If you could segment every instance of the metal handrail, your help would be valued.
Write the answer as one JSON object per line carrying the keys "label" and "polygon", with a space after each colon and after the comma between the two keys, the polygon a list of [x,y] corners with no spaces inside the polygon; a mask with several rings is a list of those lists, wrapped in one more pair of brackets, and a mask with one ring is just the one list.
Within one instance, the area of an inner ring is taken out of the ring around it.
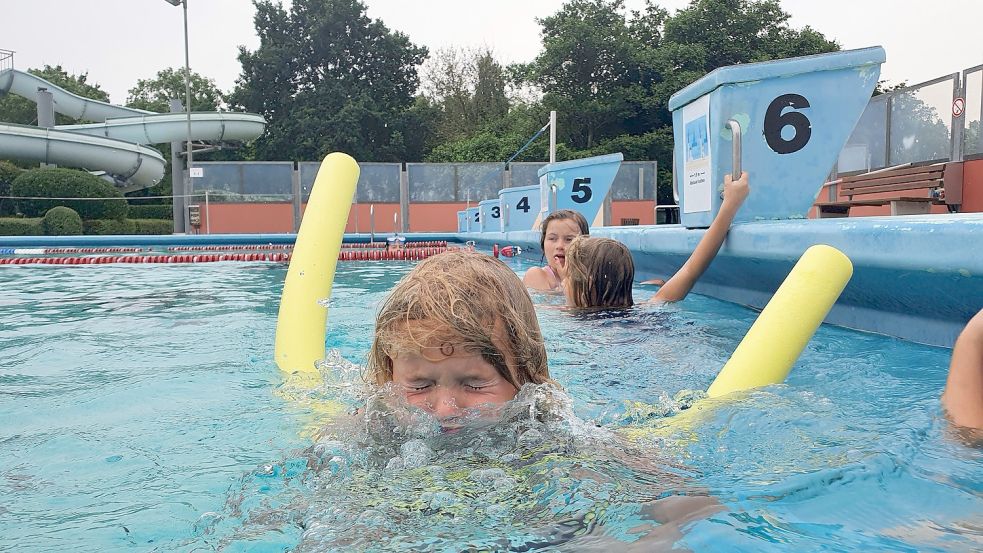
{"label": "metal handrail", "polygon": [[742,173],[742,131],[740,123],[733,119],[729,119],[726,123],[726,127],[732,131],[732,138],[733,148],[732,152],[733,158],[733,170],[731,175],[734,180],[739,179]]}

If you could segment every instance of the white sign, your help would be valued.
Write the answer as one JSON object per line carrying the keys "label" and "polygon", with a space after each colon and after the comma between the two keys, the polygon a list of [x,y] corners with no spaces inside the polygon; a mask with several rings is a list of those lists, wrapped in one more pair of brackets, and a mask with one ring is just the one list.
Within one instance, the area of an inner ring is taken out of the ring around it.
{"label": "white sign", "polygon": [[709,140],[709,93],[683,107],[682,116],[684,138],[683,149],[684,156],[683,173],[683,213],[706,212],[711,210],[712,170]]}
{"label": "white sign", "polygon": [[965,99],[961,97],[958,97],[953,100],[952,105],[952,113],[953,117],[959,117],[963,114],[965,107]]}
{"label": "white sign", "polygon": [[203,168],[201,167],[192,167],[190,170],[190,177],[193,178],[203,178]]}

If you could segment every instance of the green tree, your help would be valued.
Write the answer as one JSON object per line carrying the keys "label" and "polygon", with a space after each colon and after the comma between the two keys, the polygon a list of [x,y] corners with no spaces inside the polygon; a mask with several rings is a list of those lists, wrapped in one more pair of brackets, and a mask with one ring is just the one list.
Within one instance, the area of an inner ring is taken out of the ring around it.
{"label": "green tree", "polygon": [[255,23],[261,46],[252,52],[240,47],[239,60],[243,67],[237,88],[230,99],[232,103],[265,116],[269,123],[266,133],[256,143],[257,159],[318,159],[329,151],[344,151],[359,159],[376,161],[399,160],[406,156],[407,136],[415,130],[401,127],[405,120],[400,115],[413,105],[415,92],[419,84],[417,68],[426,56],[426,49],[412,44],[404,34],[389,30],[381,21],[368,19],[365,6],[360,0],[293,0],[288,13],[280,3],[272,0],[255,0]]}
{"label": "green tree", "polygon": [[575,148],[591,148],[601,139],[624,132],[624,122],[635,114],[630,98],[636,76],[634,58],[636,48],[629,31],[623,11],[623,0],[571,0],[554,15],[539,20],[542,30],[543,50],[532,64],[531,77],[544,93],[543,106],[558,111],[560,134]]}
{"label": "green tree", "polygon": [[663,35],[665,41],[677,44],[700,44],[703,51],[703,71],[708,72],[723,66],[829,52],[839,50],[839,45],[808,26],[801,29],[793,29],[788,24],[790,15],[781,8],[778,0],[693,0],[688,7],[677,12],[665,21]]}
{"label": "green tree", "polygon": [[[138,80],[136,85],[128,91],[127,106],[159,113],[166,113],[170,111],[170,100],[174,98],[179,99],[183,104],[186,98],[185,69],[168,68],[159,71],[154,78]],[[192,111],[216,111],[224,104],[224,98],[222,93],[215,84],[213,80],[192,71],[190,75]]]}
{"label": "green tree", "polygon": [[[41,69],[28,69],[28,73],[38,76],[68,91],[83,97],[105,102],[109,101],[108,94],[100,88],[98,84],[89,83],[87,73],[76,75],[69,74],[60,65],[54,66],[46,65]],[[10,123],[29,125],[37,125],[37,110],[35,102],[12,94],[0,95],[0,121]],[[56,114],[56,124],[74,124],[82,121]]]}
{"label": "green tree", "polygon": [[450,48],[437,51],[425,64],[423,70],[422,88],[427,101],[438,108],[437,132],[439,140],[450,141],[466,138],[479,131],[487,124],[498,120],[507,114],[509,105],[506,95],[506,80],[503,67],[494,57],[490,50],[475,50]]}

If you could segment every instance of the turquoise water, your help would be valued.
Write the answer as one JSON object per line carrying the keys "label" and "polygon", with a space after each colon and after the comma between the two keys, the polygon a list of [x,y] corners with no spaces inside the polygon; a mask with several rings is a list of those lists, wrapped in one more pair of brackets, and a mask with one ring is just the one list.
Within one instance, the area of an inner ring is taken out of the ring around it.
{"label": "turquoise water", "polygon": [[[316,441],[303,431],[312,425],[310,402],[291,402],[271,358],[277,304],[285,266],[259,263],[216,263],[199,265],[38,267],[18,266],[0,269],[0,530],[0,550],[73,551],[496,550],[650,550],[672,546],[700,551],[967,551],[983,549],[983,451],[965,446],[947,427],[938,407],[949,351],[836,328],[822,328],[784,385],[755,391],[734,401],[704,402],[699,423],[666,427],[685,400],[678,393],[705,388],[756,317],[751,310],[700,296],[660,309],[639,309],[617,316],[576,316],[556,307],[554,298],[536,295],[554,377],[566,390],[528,389],[494,421],[453,436],[436,434],[429,421],[383,393],[369,398],[370,422],[336,422]],[[370,393],[355,375],[371,340],[373,309],[410,263],[344,263],[335,286],[329,339],[339,352],[330,365],[331,385],[312,394],[312,399],[339,399],[354,407]],[[509,260],[522,273],[522,261]]]}

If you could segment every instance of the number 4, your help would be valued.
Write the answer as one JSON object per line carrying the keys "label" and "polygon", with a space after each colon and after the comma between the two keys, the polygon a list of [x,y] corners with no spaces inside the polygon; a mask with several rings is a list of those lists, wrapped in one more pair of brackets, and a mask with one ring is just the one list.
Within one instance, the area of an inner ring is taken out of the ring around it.
{"label": "number 4", "polygon": [[530,211],[531,207],[528,200],[528,196],[523,196],[520,200],[516,205],[516,209],[521,210],[525,213],[527,213]]}

